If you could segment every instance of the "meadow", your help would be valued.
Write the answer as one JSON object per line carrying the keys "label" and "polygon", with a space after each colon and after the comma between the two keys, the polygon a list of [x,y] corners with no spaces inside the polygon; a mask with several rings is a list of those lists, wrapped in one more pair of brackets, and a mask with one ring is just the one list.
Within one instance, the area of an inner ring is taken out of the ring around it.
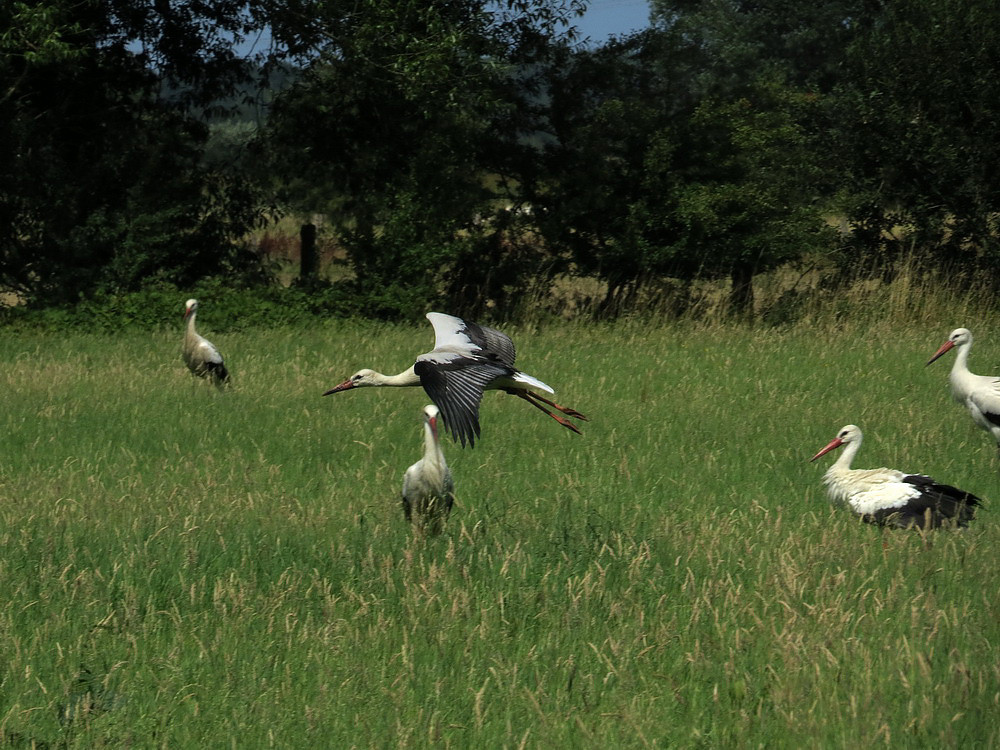
{"label": "meadow", "polygon": [[[189,377],[179,357],[181,330],[107,335],[0,332],[0,742],[12,747],[617,747],[1000,747],[1000,464],[993,443],[949,397],[946,380],[951,358],[923,367],[952,327],[966,325],[978,334],[970,365],[975,372],[998,372],[1000,343],[995,326],[969,319],[832,321],[773,329],[693,323],[555,323],[506,327],[519,347],[519,366],[555,387],[560,401],[590,416],[578,437],[516,398],[488,392],[481,407],[482,439],[472,450],[444,443],[456,483],[457,505],[441,537],[419,538],[404,523],[398,499],[402,471],[420,456],[422,389],[377,389],[320,396],[362,366],[397,373],[433,343],[430,327],[335,321],[313,327],[213,334],[211,303],[204,300],[198,326],[226,355],[235,383],[225,394]],[[860,424],[867,437],[856,464],[925,472],[982,496],[987,505],[968,531],[884,532],[827,503],[820,478],[832,457],[808,461],[846,423]]]}

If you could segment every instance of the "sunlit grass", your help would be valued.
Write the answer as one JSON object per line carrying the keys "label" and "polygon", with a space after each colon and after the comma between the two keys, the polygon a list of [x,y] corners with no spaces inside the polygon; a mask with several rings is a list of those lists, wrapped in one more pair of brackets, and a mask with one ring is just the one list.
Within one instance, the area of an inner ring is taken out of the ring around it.
{"label": "sunlit grass", "polygon": [[[189,376],[179,358],[180,333],[112,337],[0,336],[0,646],[0,737],[14,746],[313,747],[377,746],[618,747],[996,746],[1000,740],[1000,610],[996,510],[1000,476],[991,441],[946,394],[946,362],[922,366],[950,329],[967,319],[939,323],[755,330],[719,325],[563,325],[511,328],[524,369],[555,387],[561,401],[589,415],[582,438],[506,394],[487,393],[482,406],[483,439],[472,451],[445,444],[456,482],[457,505],[442,537],[419,539],[404,524],[398,500],[402,472],[420,455],[422,390],[374,389],[321,398],[320,393],[365,365],[396,373],[432,344],[431,328],[340,323],[304,330],[211,335],[233,371],[234,387],[223,395]],[[826,464],[807,460],[849,421],[866,430],[859,464],[924,471],[987,498],[987,508],[963,533],[884,533],[825,503],[820,480]],[[983,325],[972,359],[986,373],[1000,346]]]}

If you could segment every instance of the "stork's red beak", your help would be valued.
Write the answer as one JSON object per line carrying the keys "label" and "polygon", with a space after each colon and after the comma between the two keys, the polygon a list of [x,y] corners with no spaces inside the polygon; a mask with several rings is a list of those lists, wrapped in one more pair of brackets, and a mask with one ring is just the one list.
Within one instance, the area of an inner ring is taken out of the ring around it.
{"label": "stork's red beak", "polygon": [[438,431],[437,418],[435,417],[428,418],[428,423],[430,427],[435,441],[438,441]]}
{"label": "stork's red beak", "polygon": [[932,363],[954,347],[955,345],[953,341],[947,340],[928,361],[925,366]]}
{"label": "stork's red beak", "polygon": [[324,396],[343,391],[354,387],[354,384],[352,380],[349,379],[322,394]]}
{"label": "stork's red beak", "polygon": [[809,461],[814,461],[825,454],[839,447],[844,443],[839,437],[833,439],[830,443],[812,457]]}

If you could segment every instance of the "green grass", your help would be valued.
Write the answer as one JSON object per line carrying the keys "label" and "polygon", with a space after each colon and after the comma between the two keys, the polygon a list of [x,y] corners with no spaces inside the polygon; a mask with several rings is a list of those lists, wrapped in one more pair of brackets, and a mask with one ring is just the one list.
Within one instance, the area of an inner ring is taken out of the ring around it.
{"label": "green grass", "polygon": [[[986,748],[1000,746],[1000,505],[1000,470],[991,441],[947,395],[947,361],[922,366],[953,325],[968,324],[978,336],[972,370],[994,372],[1000,341],[972,320],[894,327],[754,330],[716,326],[574,325],[512,329],[524,369],[556,387],[560,400],[590,416],[580,438],[515,398],[488,393],[482,407],[483,440],[473,450],[444,446],[456,480],[457,506],[441,538],[415,538],[403,521],[397,498],[402,474],[420,453],[422,389],[374,389],[321,398],[320,394],[364,365],[396,373],[433,342],[430,328],[352,324],[214,335],[208,314],[201,326],[228,358],[236,385],[223,395],[189,377],[179,358],[180,332],[117,336],[0,334],[0,654],[0,741],[15,747],[788,747],[892,746]],[[866,432],[858,464],[923,471],[987,498],[987,507],[967,532],[883,533],[825,502],[820,479],[829,459],[807,460],[850,421]]]}

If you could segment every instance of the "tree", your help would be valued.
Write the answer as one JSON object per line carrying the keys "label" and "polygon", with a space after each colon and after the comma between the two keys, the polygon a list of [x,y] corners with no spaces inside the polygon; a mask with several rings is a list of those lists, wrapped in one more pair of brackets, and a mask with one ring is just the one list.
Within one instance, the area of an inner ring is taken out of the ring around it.
{"label": "tree", "polygon": [[914,253],[939,263],[960,259],[964,266],[994,272],[998,250],[997,226],[998,179],[990,166],[997,160],[998,78],[999,43],[990,32],[1000,20],[1000,9],[985,0],[923,0],[904,4],[847,0],[811,5],[783,0],[698,2],[694,0],[652,0],[653,13],[661,28],[675,29],[692,42],[702,55],[700,89],[718,101],[755,100],[749,91],[764,83],[784,87],[790,96],[813,96],[816,106],[796,109],[797,124],[811,137],[815,163],[828,162],[819,194],[839,196],[836,206],[852,230],[845,234],[848,264],[860,257],[876,260],[888,273],[903,252]]}
{"label": "tree", "polygon": [[0,13],[0,127],[5,135],[0,144],[0,284],[17,291],[30,302],[66,302],[101,289],[135,289],[155,274],[182,284],[206,274],[231,270],[245,258],[233,243],[260,216],[253,192],[223,165],[207,165],[200,157],[209,129],[190,107],[206,107],[248,73],[225,37],[230,30],[243,28],[242,3],[182,4],[120,0],[53,1],[4,3]]}
{"label": "tree", "polygon": [[[304,68],[301,80],[277,98],[261,150],[271,154],[270,167],[289,188],[285,198],[298,207],[329,214],[355,273],[354,283],[370,314],[393,316],[411,313],[445,292],[449,268],[453,295],[466,295],[477,276],[472,265],[482,250],[501,196],[524,165],[534,108],[530,101],[533,62],[545,52],[548,41],[575,6],[523,1],[500,6],[480,0],[451,3],[366,0],[345,17],[334,3],[317,3],[315,44],[319,55]],[[503,290],[492,285],[480,297],[499,297]]]}
{"label": "tree", "polygon": [[813,4],[785,0],[650,0],[651,16],[655,27],[673,32],[684,39],[696,53],[694,73],[698,95],[721,99],[735,99],[760,81],[778,82],[794,90],[823,94],[832,91],[841,81],[845,51],[856,33],[859,18],[866,15],[871,4],[861,0],[836,0]]}
{"label": "tree", "polygon": [[712,92],[735,92],[738,87],[706,85],[705,48],[678,27],[653,30],[573,58],[553,85],[554,144],[548,149],[550,183],[546,236],[553,244],[569,249],[580,272],[595,274],[607,282],[607,294],[599,310],[609,314],[629,304],[639,289],[653,278],[674,277],[684,285],[701,278],[731,278],[733,310],[744,316],[753,310],[752,276],[795,258],[823,242],[822,222],[815,204],[822,172],[816,168],[807,132],[798,122],[814,108],[814,99],[762,78],[740,84],[741,95],[731,101]]}
{"label": "tree", "polygon": [[761,89],[753,99],[743,98],[732,103],[702,102],[692,119],[692,142],[700,156],[699,174],[691,176],[679,187],[676,210],[668,217],[654,204],[647,213],[650,226],[680,224],[683,230],[674,232],[681,239],[674,247],[676,262],[684,277],[730,277],[730,307],[738,316],[751,317],[754,307],[753,276],[828,246],[832,234],[819,214],[819,170],[814,164],[807,135],[797,121],[795,105],[809,106],[809,102],[781,101],[790,95],[784,90]]}
{"label": "tree", "polygon": [[[541,164],[543,177],[531,195],[540,232],[555,254],[569,256],[574,273],[600,278],[608,287],[599,307],[600,314],[615,314],[629,304],[644,282],[655,275],[669,273],[667,260],[658,247],[638,241],[633,210],[645,193],[650,158],[660,161],[660,168],[672,159],[678,146],[676,127],[690,103],[683,80],[670,74],[679,68],[684,51],[662,35],[652,32],[615,40],[595,50],[562,48],[547,70],[546,87],[550,94]],[[658,197],[669,206],[675,193],[671,186]]]}
{"label": "tree", "polygon": [[993,166],[1000,158],[1000,42],[992,32],[1000,22],[1000,7],[984,0],[949,2],[918,0],[912,3],[882,5],[860,25],[856,41],[851,45],[835,114],[837,121],[831,148],[848,180],[845,192],[845,209],[853,227],[853,246],[889,264],[905,250],[913,250],[939,263],[958,261],[968,269],[982,269],[1000,283],[996,269],[1000,246],[996,218],[1000,203],[1000,178]]}

